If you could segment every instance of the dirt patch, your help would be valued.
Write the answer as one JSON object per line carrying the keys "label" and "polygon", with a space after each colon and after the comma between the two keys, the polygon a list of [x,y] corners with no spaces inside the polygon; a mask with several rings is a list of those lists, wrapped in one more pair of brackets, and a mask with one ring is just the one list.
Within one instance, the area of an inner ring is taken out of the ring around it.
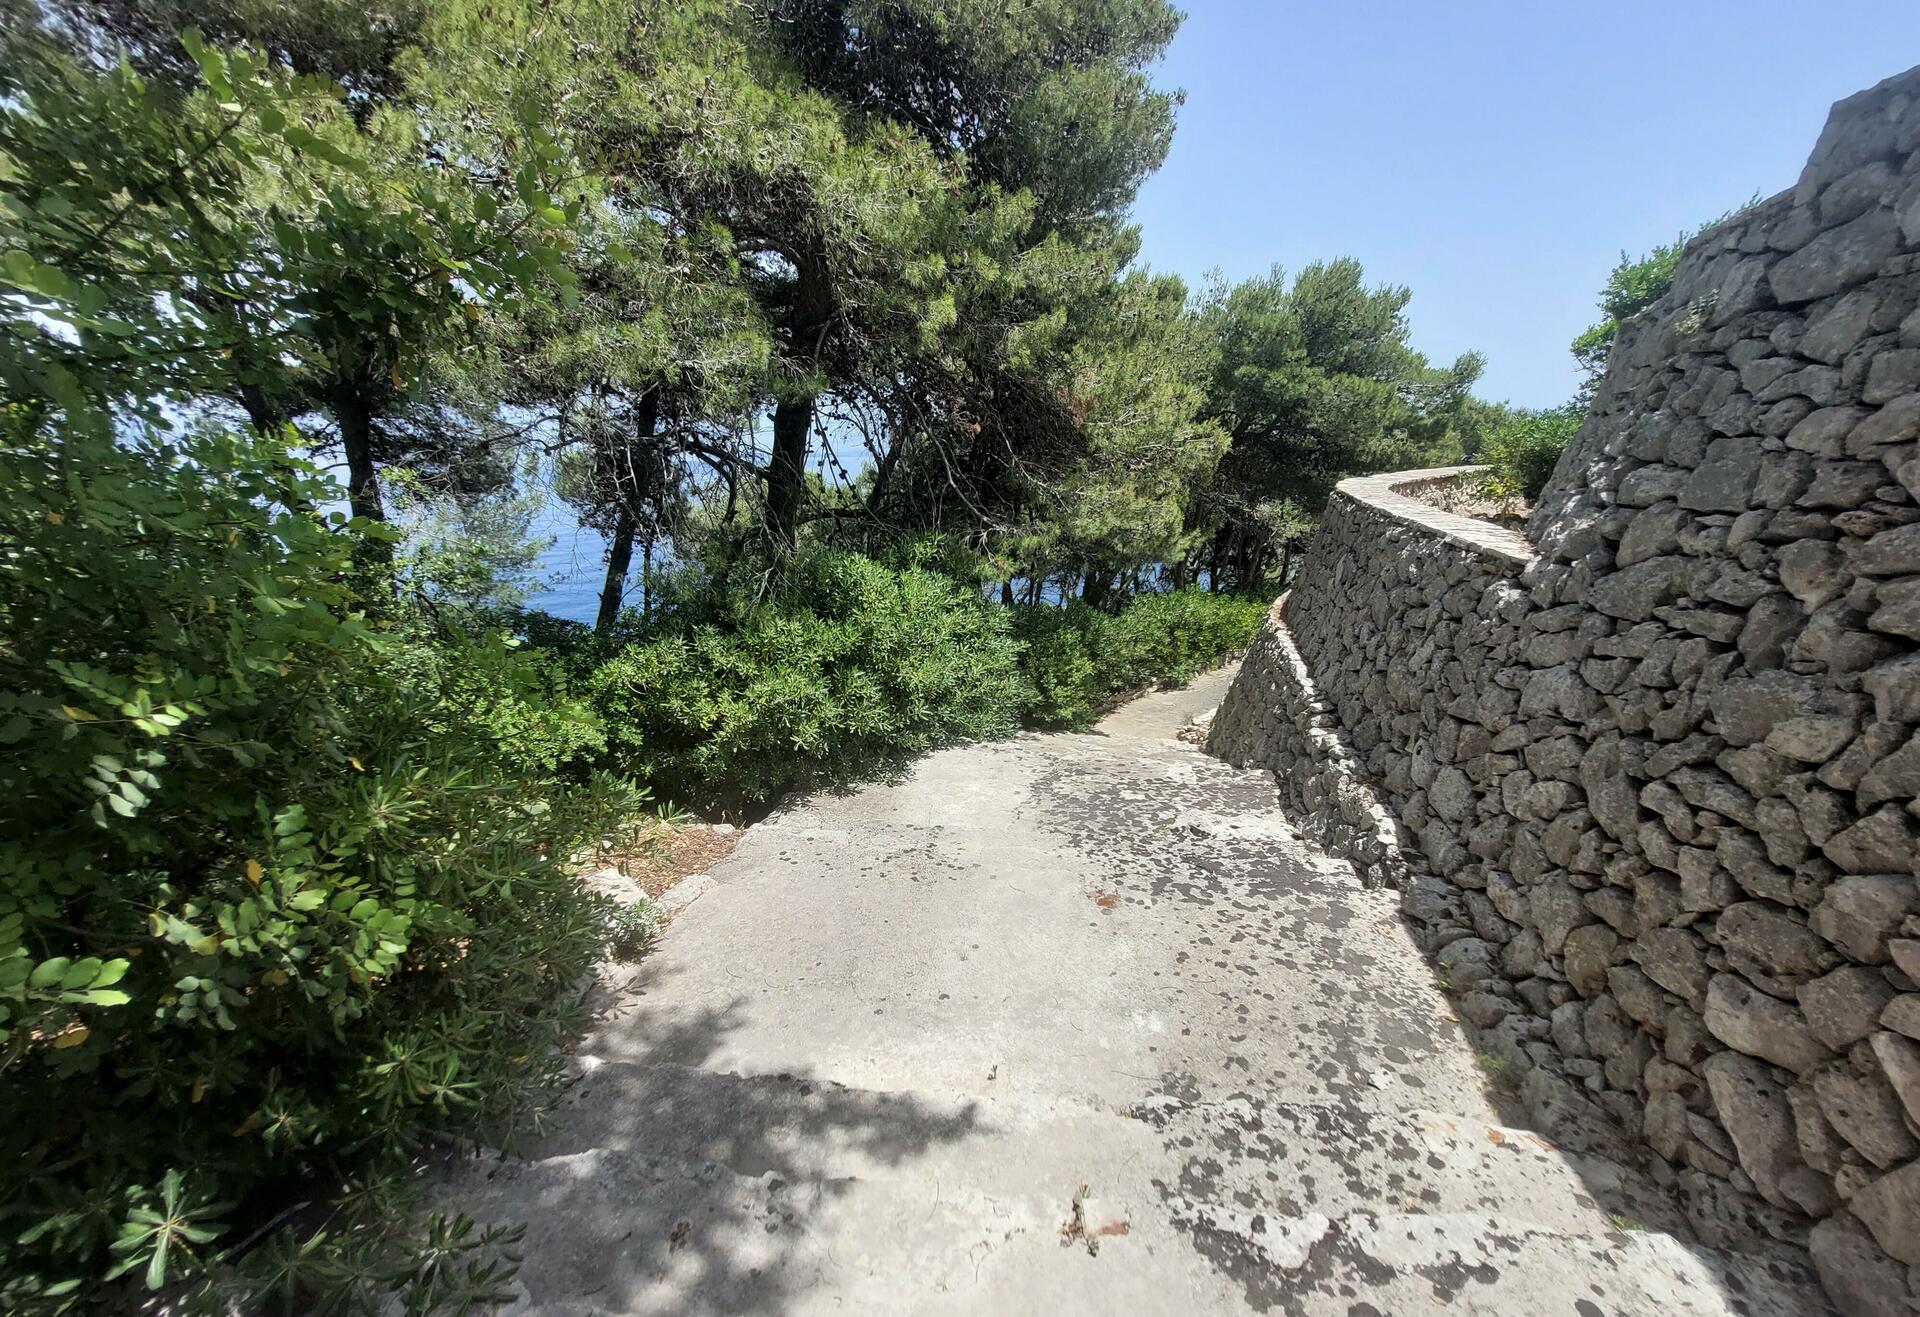
{"label": "dirt patch", "polygon": [[683,877],[705,872],[731,854],[740,839],[740,831],[728,824],[652,824],[631,846],[608,857],[605,863],[625,874],[648,897],[657,898]]}

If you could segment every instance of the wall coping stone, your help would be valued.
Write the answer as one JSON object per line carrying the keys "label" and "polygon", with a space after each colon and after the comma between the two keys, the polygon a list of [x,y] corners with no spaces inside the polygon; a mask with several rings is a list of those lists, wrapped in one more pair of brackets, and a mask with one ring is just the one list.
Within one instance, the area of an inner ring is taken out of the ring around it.
{"label": "wall coping stone", "polygon": [[1511,566],[1517,572],[1526,568],[1536,557],[1534,547],[1523,535],[1487,521],[1447,511],[1401,492],[1411,487],[1456,479],[1488,469],[1484,466],[1470,465],[1405,471],[1349,478],[1338,483],[1334,492],[1392,518],[1435,535],[1468,550],[1493,556]]}

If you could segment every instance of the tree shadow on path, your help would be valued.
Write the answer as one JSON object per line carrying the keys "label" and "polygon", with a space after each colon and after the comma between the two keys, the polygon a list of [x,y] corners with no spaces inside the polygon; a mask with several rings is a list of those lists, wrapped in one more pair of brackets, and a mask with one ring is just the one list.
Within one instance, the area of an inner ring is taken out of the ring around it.
{"label": "tree shadow on path", "polygon": [[583,1054],[583,1075],[553,1116],[551,1133],[523,1148],[519,1156],[465,1163],[436,1196],[483,1219],[524,1223],[521,1311],[560,1313],[770,1314],[790,1311],[811,1289],[858,1261],[836,1256],[822,1219],[862,1210],[849,1203],[874,1181],[891,1181],[931,1150],[987,1132],[973,1101],[939,1106],[911,1094],[863,1091],[801,1072],[747,1075],[703,1068],[742,1021],[739,1000],[660,1025],[642,1008],[617,1022],[619,1040],[645,1039],[644,1060],[601,1061]]}

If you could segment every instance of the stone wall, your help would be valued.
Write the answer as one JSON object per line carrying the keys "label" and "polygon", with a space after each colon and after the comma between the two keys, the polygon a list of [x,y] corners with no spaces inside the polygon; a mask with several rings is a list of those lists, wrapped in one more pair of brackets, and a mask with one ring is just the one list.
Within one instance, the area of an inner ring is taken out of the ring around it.
{"label": "stone wall", "polygon": [[1395,882],[1487,1050],[1514,1076],[1537,1118],[1565,1142],[1648,1158],[1712,1241],[1807,1235],[1831,1293],[1846,1312],[1920,1312],[1920,588],[1920,69],[1838,104],[1797,186],[1701,234],[1688,245],[1671,295],[1623,328],[1592,409],[1535,514],[1527,541],[1394,493],[1431,472],[1345,482],[1335,496],[1291,594],[1281,601],[1214,722],[1209,748],[1237,762],[1269,766],[1300,825],[1376,881]]}

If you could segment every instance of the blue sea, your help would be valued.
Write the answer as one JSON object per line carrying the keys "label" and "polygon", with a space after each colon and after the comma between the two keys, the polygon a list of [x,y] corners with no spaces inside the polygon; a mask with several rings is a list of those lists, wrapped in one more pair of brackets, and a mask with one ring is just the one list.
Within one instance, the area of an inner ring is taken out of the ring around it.
{"label": "blue sea", "polygon": [[[536,583],[527,604],[561,618],[590,623],[595,619],[605,574],[607,542],[599,532],[580,525],[566,503],[550,498],[534,523],[533,536],[554,541],[541,556]],[[635,601],[642,558],[637,548],[628,588],[628,601]]]}

